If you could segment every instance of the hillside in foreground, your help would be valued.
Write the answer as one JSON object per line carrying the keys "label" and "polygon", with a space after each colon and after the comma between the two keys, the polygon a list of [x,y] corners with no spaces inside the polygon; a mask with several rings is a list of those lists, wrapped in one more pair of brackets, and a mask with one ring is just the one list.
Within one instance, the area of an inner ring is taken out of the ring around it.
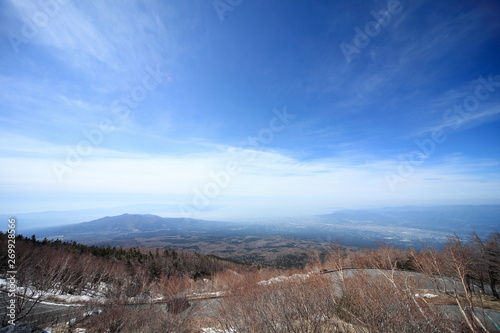
{"label": "hillside in foreground", "polygon": [[[20,236],[16,237],[17,275],[16,297],[18,322],[26,321],[51,329],[52,333],[67,332],[339,332],[494,332],[500,317],[500,310],[497,284],[500,273],[500,234],[493,233],[483,240],[474,234],[467,240],[451,237],[443,249],[425,248],[419,251],[382,244],[377,248],[367,248],[356,251],[347,250],[339,244],[332,244],[324,257],[317,257],[303,269],[273,269],[242,265],[212,257],[172,250],[130,249],[91,246],[57,241],[41,241]],[[7,262],[7,234],[0,234],[1,262]],[[6,274],[1,282],[4,303],[8,301]],[[4,326],[9,318],[2,312]]]}

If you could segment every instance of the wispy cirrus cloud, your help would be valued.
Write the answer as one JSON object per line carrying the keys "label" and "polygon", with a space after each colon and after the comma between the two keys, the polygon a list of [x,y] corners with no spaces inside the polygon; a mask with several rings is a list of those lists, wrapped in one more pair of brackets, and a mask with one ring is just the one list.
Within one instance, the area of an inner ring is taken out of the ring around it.
{"label": "wispy cirrus cloud", "polygon": [[441,131],[445,131],[449,133],[466,130],[483,125],[487,123],[497,122],[500,118],[500,104],[497,106],[492,106],[486,110],[474,113],[464,117],[456,117],[447,121],[442,119],[441,122],[435,126],[422,128],[417,132],[415,136],[423,136],[437,132]]}
{"label": "wispy cirrus cloud", "polygon": [[[129,1],[121,3],[112,3],[92,2],[83,4],[71,1],[59,7],[59,13],[51,18],[48,22],[30,42],[36,44],[44,46],[47,53],[57,58],[60,63],[75,71],[75,75],[83,76],[92,81],[94,88],[98,91],[105,91],[112,87],[120,87],[143,75],[144,67],[151,64],[166,63],[170,59],[175,58],[175,40],[176,36],[174,27],[164,25],[165,21],[160,18],[160,9],[164,12],[169,10],[167,5],[159,7],[153,3],[143,3],[136,1]],[[44,9],[39,2],[26,2],[12,1],[10,4],[15,16],[19,18],[19,27],[22,23],[21,18],[31,18],[34,14]]]}

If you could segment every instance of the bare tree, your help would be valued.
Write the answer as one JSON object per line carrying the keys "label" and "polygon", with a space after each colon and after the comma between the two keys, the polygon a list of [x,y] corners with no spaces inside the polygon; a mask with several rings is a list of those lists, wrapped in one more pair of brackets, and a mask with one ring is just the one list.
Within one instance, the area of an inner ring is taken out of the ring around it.
{"label": "bare tree", "polygon": [[[447,262],[453,271],[454,297],[460,311],[468,326],[473,332],[488,331],[481,319],[480,319],[475,312],[475,303],[473,297],[474,291],[471,282],[472,255],[469,247],[467,247],[457,235],[449,238],[444,250],[444,254],[447,258]],[[462,303],[460,295],[462,291],[467,304]]]}
{"label": "bare tree", "polygon": [[442,293],[448,293],[448,284],[449,278],[446,277],[451,275],[443,256],[438,249],[427,247],[419,252],[412,250],[413,264],[417,270],[429,278],[433,284],[436,290]]}
{"label": "bare tree", "polygon": [[499,294],[497,290],[497,284],[500,279],[500,232],[492,232],[488,237],[485,243],[484,248],[486,260],[488,268],[488,274],[490,286],[493,295],[496,299],[500,299]]}
{"label": "bare tree", "polygon": [[244,332],[339,332],[341,325],[335,313],[334,298],[334,286],[330,278],[322,275],[314,275],[307,278],[301,277],[285,279],[285,281],[249,286],[223,299],[215,315],[215,319],[221,327],[227,330],[233,330]]}

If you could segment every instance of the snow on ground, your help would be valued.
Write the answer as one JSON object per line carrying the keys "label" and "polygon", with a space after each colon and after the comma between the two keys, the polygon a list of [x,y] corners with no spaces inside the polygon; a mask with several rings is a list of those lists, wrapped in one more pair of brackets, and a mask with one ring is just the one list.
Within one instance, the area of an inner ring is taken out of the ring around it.
{"label": "snow on ground", "polygon": [[266,280],[258,282],[257,284],[262,285],[270,285],[275,283],[279,283],[287,280],[294,279],[305,279],[309,278],[313,273],[314,275],[313,271],[305,274],[295,274],[288,276],[280,276]]}
{"label": "snow on ground", "polygon": [[429,293],[426,293],[422,294],[415,294],[415,297],[430,298],[438,297],[438,295],[433,294]]}
{"label": "snow on ground", "polygon": [[77,306],[83,306],[83,304],[64,304],[51,302],[45,301],[40,301],[41,304],[49,305],[60,306],[72,307]]}
{"label": "snow on ground", "polygon": [[90,302],[91,300],[99,302],[104,302],[104,298],[100,297],[95,297],[84,295],[77,295],[61,294],[57,295],[48,293],[44,295],[44,298],[48,298],[54,301],[71,304],[77,303],[81,303]]}
{"label": "snow on ground", "polygon": [[213,328],[202,328],[200,329],[202,333],[235,333],[236,331],[237,330],[231,329],[226,329],[228,330]]}
{"label": "snow on ground", "polygon": [[[29,287],[26,294],[33,299],[39,299],[41,298],[45,300],[49,299],[52,301],[60,302],[70,304],[88,302],[92,300],[100,302],[104,301],[106,292],[108,289],[105,283],[100,283],[99,285],[93,288],[87,287],[82,290],[79,295],[64,293],[57,285],[46,291],[37,290],[33,287]],[[6,279],[0,278],[0,289],[4,290],[8,288]],[[25,287],[17,286],[16,284],[16,293],[22,296],[25,292]],[[60,304],[51,303],[46,301],[42,302],[46,304],[58,305],[62,305]]]}
{"label": "snow on ground", "polygon": [[205,292],[201,293],[195,292],[191,294],[190,294],[186,297],[197,297],[201,298],[208,297],[220,297],[225,295],[225,292],[223,291],[218,291],[214,292]]}
{"label": "snow on ground", "polygon": [[98,310],[93,310],[85,312],[83,315],[83,317],[87,317],[89,316],[101,314],[104,311],[100,309],[96,309]]}
{"label": "snow on ground", "polygon": [[154,302],[161,301],[165,300],[166,298],[165,296],[161,295],[158,294],[158,295],[152,297],[152,301]]}

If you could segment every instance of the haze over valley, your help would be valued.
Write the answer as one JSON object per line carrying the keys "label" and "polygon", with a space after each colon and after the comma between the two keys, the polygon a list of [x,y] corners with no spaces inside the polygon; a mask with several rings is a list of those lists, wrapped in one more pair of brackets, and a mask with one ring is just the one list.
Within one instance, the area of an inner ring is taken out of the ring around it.
{"label": "haze over valley", "polygon": [[404,247],[414,247],[419,248],[424,245],[443,246],[449,237],[455,234],[466,238],[473,230],[483,237],[498,229],[500,206],[483,206],[404,207],[367,210],[340,210],[330,214],[313,216],[249,219],[242,221],[215,221],[184,218],[166,218],[149,214],[125,214],[97,219],[92,221],[48,228],[26,230],[25,234],[53,240],[74,241],[89,245],[106,245],[118,247],[130,247],[171,248],[218,256],[247,263],[255,263],[271,265],[282,265],[285,259],[294,261],[296,266],[305,264],[312,253],[324,251],[333,243],[337,243],[354,248],[375,247],[377,242],[384,242]]}

